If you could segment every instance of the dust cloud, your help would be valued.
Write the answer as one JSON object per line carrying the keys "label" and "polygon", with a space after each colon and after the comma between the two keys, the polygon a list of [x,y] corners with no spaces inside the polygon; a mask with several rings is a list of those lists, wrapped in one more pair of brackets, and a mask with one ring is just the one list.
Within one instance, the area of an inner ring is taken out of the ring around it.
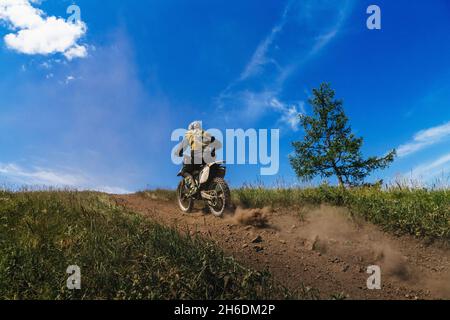
{"label": "dust cloud", "polygon": [[238,207],[235,212],[233,217],[231,219],[234,224],[237,224],[249,226],[253,226],[259,228],[264,228],[268,226],[268,215],[270,212],[270,208],[256,209],[245,209]]}

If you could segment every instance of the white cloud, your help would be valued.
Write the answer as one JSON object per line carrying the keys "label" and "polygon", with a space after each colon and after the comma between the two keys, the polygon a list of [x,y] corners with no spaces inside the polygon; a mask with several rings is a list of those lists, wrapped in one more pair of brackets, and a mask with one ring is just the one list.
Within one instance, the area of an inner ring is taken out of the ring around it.
{"label": "white cloud", "polygon": [[52,16],[46,16],[42,10],[33,7],[32,3],[38,2],[34,0],[0,0],[0,20],[5,22],[6,24],[13,32],[6,35],[4,38],[7,47],[18,52],[30,55],[47,55],[57,53],[65,55],[67,59],[81,58],[86,57],[87,53],[86,47],[77,43],[87,30],[86,24],[80,21],[74,23],[70,23],[63,19]]}
{"label": "white cloud", "polygon": [[87,50],[85,46],[77,45],[76,45],[64,52],[64,56],[69,60],[73,60],[75,58],[83,58],[87,56]]}
{"label": "white cloud", "polygon": [[119,187],[101,186],[99,187],[95,187],[93,190],[95,191],[102,192],[110,194],[131,194],[132,192],[128,190]]}
{"label": "white cloud", "polygon": [[294,131],[297,131],[299,126],[300,121],[299,116],[301,114],[305,114],[304,103],[305,102],[301,102],[296,104],[287,104],[281,101],[274,97],[270,102],[270,106],[275,110],[281,113],[281,116],[278,122],[286,124]]}
{"label": "white cloud", "polygon": [[79,190],[86,190],[103,192],[113,194],[124,194],[131,193],[131,191],[119,187],[109,186],[98,186],[94,184],[82,174],[78,173],[57,171],[52,169],[35,167],[36,168],[28,169],[14,163],[2,164],[0,162],[0,175],[7,178],[10,183],[27,186],[40,186],[62,188],[73,188]]}
{"label": "white cloud", "polygon": [[[280,115],[276,125],[283,125],[294,131],[298,131],[299,119],[299,114],[305,114],[304,102],[288,103],[283,101],[278,97],[278,93],[274,91],[268,91],[256,92],[248,90],[244,90],[227,96],[223,94],[220,98],[220,103],[224,106],[228,106],[235,110],[238,110],[240,118],[250,122],[256,120],[262,116],[268,111],[272,111]],[[235,115],[233,113],[228,120],[232,120]]]}
{"label": "white cloud", "polygon": [[31,169],[26,169],[14,163],[10,163],[8,164],[0,164],[0,174],[4,175],[14,183],[29,185],[45,185],[61,187],[73,187],[85,183],[85,179],[81,176],[67,173],[63,173],[48,169],[37,168]]}
{"label": "white cloud", "polygon": [[315,40],[316,40],[315,44],[310,53],[310,55],[312,55],[318,52],[330,42],[334,38],[335,38],[339,31],[341,26],[342,20],[338,20],[340,21],[334,26],[332,30],[323,34],[318,36]]}
{"label": "white cloud", "polygon": [[434,184],[436,183],[443,184],[443,186],[448,187],[448,180],[445,179],[450,178],[450,153],[448,153],[443,155],[437,159],[433,161],[425,163],[415,167],[409,174],[404,174],[403,177],[410,177],[415,182],[422,186],[432,183]]}
{"label": "white cloud", "polygon": [[75,77],[71,75],[70,75],[66,77],[65,82],[66,85],[70,83],[70,82],[75,80]]}
{"label": "white cloud", "polygon": [[252,57],[244,69],[238,81],[242,81],[260,72],[262,67],[268,63],[272,63],[278,66],[276,60],[267,56],[267,52],[272,45],[277,36],[283,29],[286,19],[287,14],[290,8],[290,4],[288,4],[285,9],[282,17],[279,23],[275,26],[272,29],[268,36],[259,44],[254,53]]}
{"label": "white cloud", "polygon": [[413,140],[409,142],[398,147],[397,153],[399,157],[404,157],[410,155],[419,151],[427,147],[435,144],[440,142],[446,138],[450,136],[450,122],[445,123],[445,124],[427,129],[419,132],[414,135]]}

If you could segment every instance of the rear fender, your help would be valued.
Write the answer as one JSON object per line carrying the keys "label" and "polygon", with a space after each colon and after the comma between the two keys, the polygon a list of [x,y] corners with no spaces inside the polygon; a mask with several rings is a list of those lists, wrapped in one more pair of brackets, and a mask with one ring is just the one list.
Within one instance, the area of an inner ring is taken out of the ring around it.
{"label": "rear fender", "polygon": [[216,177],[220,178],[224,178],[226,174],[226,168],[223,166],[219,164],[213,164],[215,165],[211,166],[210,178],[216,178]]}

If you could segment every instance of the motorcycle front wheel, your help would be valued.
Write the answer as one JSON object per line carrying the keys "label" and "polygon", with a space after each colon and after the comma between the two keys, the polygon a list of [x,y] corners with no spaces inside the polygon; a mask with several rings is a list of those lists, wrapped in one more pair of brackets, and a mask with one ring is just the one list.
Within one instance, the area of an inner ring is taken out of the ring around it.
{"label": "motorcycle front wheel", "polygon": [[181,211],[185,213],[189,213],[192,211],[194,204],[194,199],[185,195],[189,192],[188,191],[185,185],[185,180],[183,179],[179,184],[177,188],[177,195],[178,205]]}

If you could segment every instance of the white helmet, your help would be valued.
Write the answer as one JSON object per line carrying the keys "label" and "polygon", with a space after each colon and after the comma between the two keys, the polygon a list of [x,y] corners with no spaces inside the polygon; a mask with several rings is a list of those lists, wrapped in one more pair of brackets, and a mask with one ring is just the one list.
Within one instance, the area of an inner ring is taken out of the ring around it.
{"label": "white helmet", "polygon": [[202,128],[202,122],[200,121],[195,121],[193,122],[189,125],[188,130],[201,130]]}

